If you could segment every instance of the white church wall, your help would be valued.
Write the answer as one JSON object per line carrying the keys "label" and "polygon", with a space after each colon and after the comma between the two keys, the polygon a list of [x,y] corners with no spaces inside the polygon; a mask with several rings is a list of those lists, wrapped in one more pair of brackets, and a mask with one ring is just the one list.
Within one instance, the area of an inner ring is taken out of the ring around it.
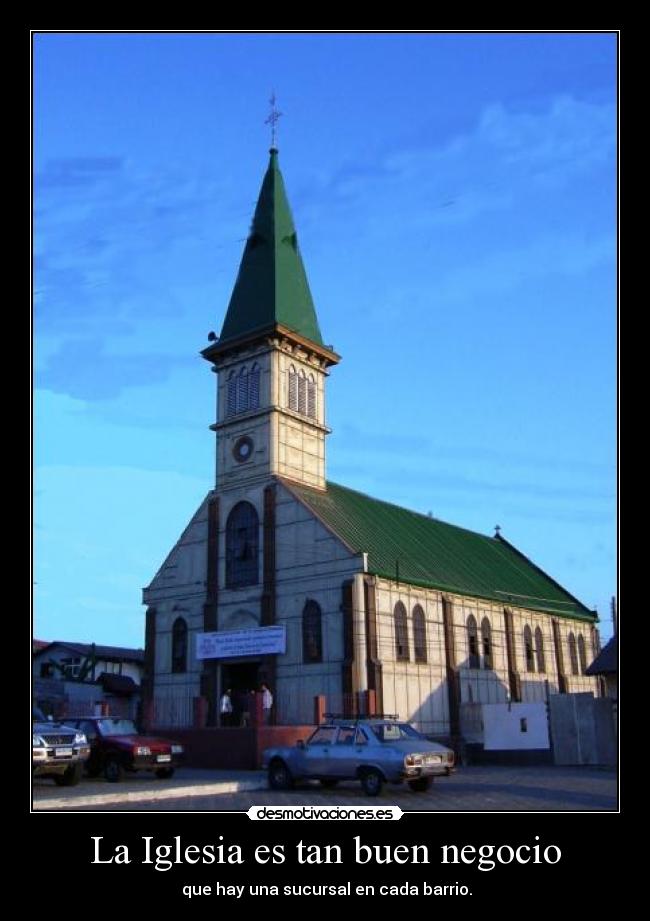
{"label": "white church wall", "polygon": [[[362,569],[362,559],[349,551],[342,542],[329,531],[284,487],[277,489],[276,524],[276,622],[287,627],[287,653],[276,660],[276,699],[278,720],[284,722],[313,722],[313,700],[316,695],[326,695],[329,709],[338,711],[341,707],[341,672],[343,657],[342,585]],[[305,603],[311,599],[319,604],[322,617],[322,662],[306,664],[303,660],[302,637],[302,616]]]}
{"label": "white church wall", "polygon": [[[383,710],[413,722],[422,732],[444,735],[449,732],[449,712],[442,607],[439,593],[401,583],[378,579],[376,585],[378,654],[382,665]],[[395,650],[394,609],[399,600],[406,607],[409,638],[409,661],[397,661]],[[414,657],[413,610],[417,604],[421,606],[425,614],[427,663],[415,663]]]}
{"label": "white church wall", "polygon": [[[195,640],[197,632],[203,631],[203,605],[205,598],[207,535],[207,496],[143,595],[144,603],[156,609],[156,635],[154,669],[154,697],[161,710],[156,721],[170,725],[184,725],[181,721],[188,712],[191,723],[191,699],[199,693],[200,665],[195,658]],[[172,673],[172,626],[178,617],[184,618],[188,628],[187,671],[179,673]]]}
{"label": "white church wall", "polygon": [[[498,704],[506,701],[509,683],[507,661],[505,622],[503,608],[486,600],[457,595],[453,595],[448,597],[452,605],[456,656],[460,684],[461,698],[462,704]],[[476,622],[479,668],[470,668],[470,659],[468,621],[473,616]],[[485,657],[482,637],[482,625],[486,618],[490,626],[490,638],[491,664]]]}
{"label": "white church wall", "polygon": [[586,659],[586,665],[589,666],[597,654],[594,644],[594,634],[589,624],[579,621],[565,619],[560,622],[559,629],[562,646],[565,674],[567,678],[569,693],[591,692],[598,697],[598,677],[590,677],[581,673],[581,666],[579,654],[577,655],[579,674],[573,674],[570,651],[569,638],[570,634],[574,634],[577,650],[579,637],[583,638],[585,647]]}
{"label": "white church wall", "polygon": [[[387,580],[377,580],[377,595],[379,657],[382,663],[384,712],[397,712],[401,717],[410,719],[424,731],[443,734],[448,728],[448,700],[441,593]],[[451,605],[456,656],[462,704],[496,705],[506,703],[509,696],[509,683],[504,606],[496,602],[459,595],[446,595]],[[512,608],[515,657],[515,666],[521,679],[522,703],[545,702],[548,693],[557,693],[558,683],[553,642],[552,617],[548,614]],[[397,661],[395,648],[394,612],[398,600],[406,606],[409,632],[409,662]],[[424,609],[427,633],[427,664],[415,663],[412,612],[418,602]],[[530,626],[535,651],[535,631],[539,627],[543,637],[544,670],[540,672],[535,652],[535,670],[528,672],[524,644],[524,627]],[[590,628],[584,622],[563,620],[560,629],[565,649],[565,671],[569,672],[568,635],[572,630],[577,638],[582,633],[591,650]],[[478,667],[470,667],[467,623],[470,615],[476,619],[477,628]],[[595,690],[596,680],[584,676],[569,676],[571,690]],[[491,662],[486,661],[480,628],[486,617],[490,625]]]}

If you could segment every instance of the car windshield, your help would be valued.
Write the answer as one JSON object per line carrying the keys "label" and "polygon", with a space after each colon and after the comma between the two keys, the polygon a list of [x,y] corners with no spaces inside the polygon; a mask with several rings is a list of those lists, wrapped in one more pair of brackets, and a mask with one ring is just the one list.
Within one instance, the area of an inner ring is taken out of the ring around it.
{"label": "car windshield", "polygon": [[99,720],[97,724],[99,732],[103,736],[133,735],[137,735],[137,730],[134,724],[131,720],[123,719],[106,719]]}
{"label": "car windshield", "polygon": [[408,723],[393,723],[383,723],[370,726],[374,734],[380,742],[389,742],[409,740],[421,740],[426,738]]}

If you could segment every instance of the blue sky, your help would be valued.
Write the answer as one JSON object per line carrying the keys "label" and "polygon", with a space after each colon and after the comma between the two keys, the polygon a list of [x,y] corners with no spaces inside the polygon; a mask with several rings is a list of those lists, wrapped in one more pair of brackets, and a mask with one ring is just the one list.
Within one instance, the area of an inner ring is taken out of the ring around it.
{"label": "blue sky", "polygon": [[495,528],[590,607],[598,606],[603,637],[610,636],[609,599],[616,591],[616,38],[610,34],[75,34],[34,36],[35,464],[35,636],[141,647],[145,620],[140,595],[214,480],[214,376],[198,353],[223,320],[268,156],[268,98],[273,87],[278,98],[280,162],[323,335],[344,358],[328,382],[328,476],[337,482],[487,534]]}

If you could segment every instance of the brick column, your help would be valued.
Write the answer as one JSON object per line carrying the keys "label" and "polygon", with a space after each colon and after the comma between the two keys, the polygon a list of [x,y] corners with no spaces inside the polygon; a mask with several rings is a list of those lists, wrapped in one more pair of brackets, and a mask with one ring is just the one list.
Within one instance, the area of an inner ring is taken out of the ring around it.
{"label": "brick column", "polygon": [[451,599],[442,597],[443,628],[445,652],[446,675],[448,694],[450,735],[453,746],[460,737],[460,685],[456,657],[456,649],[453,619],[453,609]]}
{"label": "brick column", "polygon": [[[208,530],[206,572],[206,598],[203,609],[203,632],[215,632],[218,628],[218,581],[219,499],[212,495],[208,501],[207,513],[208,517]],[[201,696],[207,701],[207,710],[205,715],[206,725],[213,726],[218,725],[218,682],[217,677],[218,661],[209,659],[203,661],[203,668],[200,678],[200,688]]]}
{"label": "brick column", "polygon": [[514,702],[521,701],[522,697],[521,688],[521,680],[516,665],[516,652],[514,632],[514,624],[512,612],[508,609],[504,609],[504,616],[506,639],[506,646],[510,699]]}
{"label": "brick column", "polygon": [[568,693],[568,680],[564,668],[564,660],[560,628],[558,621],[554,618],[552,622],[556,668],[558,679],[558,689],[560,694]]}
{"label": "brick column", "polygon": [[383,712],[383,696],[382,665],[378,655],[376,588],[374,577],[365,577],[364,583],[365,623],[366,647],[367,685],[368,692],[373,692],[374,700],[373,699],[374,712]]}

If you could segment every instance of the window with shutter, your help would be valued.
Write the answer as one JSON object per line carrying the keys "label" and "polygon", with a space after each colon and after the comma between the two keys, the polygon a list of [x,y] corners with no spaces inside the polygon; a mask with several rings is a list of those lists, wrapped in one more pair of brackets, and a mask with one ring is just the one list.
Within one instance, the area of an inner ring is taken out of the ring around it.
{"label": "window with shutter", "polygon": [[243,367],[238,376],[237,399],[237,412],[239,413],[248,410],[248,372]]}
{"label": "window with shutter", "polygon": [[540,627],[537,627],[535,631],[535,644],[537,663],[537,669],[539,673],[545,673],[546,670],[545,665],[545,661],[543,637]]}
{"label": "window with shutter", "polygon": [[400,601],[395,605],[394,612],[395,642],[396,659],[399,661],[410,661],[408,634],[407,614],[404,606]]}
{"label": "window with shutter", "polygon": [[481,623],[481,637],[484,668],[489,669],[493,669],[491,630],[490,620],[485,616]]}
{"label": "window with shutter", "polygon": [[478,631],[476,619],[473,615],[469,615],[466,625],[467,632],[468,654],[468,667],[472,669],[480,669],[480,662],[478,644]]}
{"label": "window with shutter", "polygon": [[259,408],[260,378],[260,371],[259,366],[254,365],[249,376],[249,409],[255,409]]}
{"label": "window with shutter", "polygon": [[316,418],[317,413],[316,408],[316,382],[313,375],[310,375],[307,388],[307,415],[312,418]]}
{"label": "window with shutter", "polygon": [[244,501],[236,504],[228,516],[226,527],[226,587],[233,588],[257,584],[259,578],[258,565],[259,521],[256,509],[249,503]]}
{"label": "window with shutter", "polygon": [[307,410],[307,382],[304,371],[301,370],[298,379],[298,412],[305,415]]}
{"label": "window with shutter", "polygon": [[413,625],[414,647],[415,659],[416,663],[427,664],[427,658],[426,624],[424,611],[420,605],[416,605],[413,610]]}
{"label": "window with shutter", "polygon": [[304,606],[302,618],[303,656],[304,663],[313,663],[322,662],[322,618],[321,609],[317,602],[309,599]]}
{"label": "window with shutter", "polygon": [[227,415],[230,416],[235,415],[237,411],[237,380],[233,371],[228,378],[227,391]]}
{"label": "window with shutter", "polygon": [[174,621],[172,629],[172,654],[171,669],[173,673],[183,673],[187,671],[187,623],[181,616]]}
{"label": "window with shutter", "polygon": [[532,632],[530,627],[526,625],[523,636],[524,642],[524,647],[526,666],[526,670],[529,672],[535,672],[535,664],[533,648]]}
{"label": "window with shutter", "polygon": [[580,669],[580,673],[584,675],[586,672],[587,666],[586,653],[585,642],[584,638],[581,634],[578,638],[578,650]]}
{"label": "window with shutter", "polygon": [[291,410],[298,411],[298,378],[295,369],[292,365],[289,371],[288,386],[288,405]]}

